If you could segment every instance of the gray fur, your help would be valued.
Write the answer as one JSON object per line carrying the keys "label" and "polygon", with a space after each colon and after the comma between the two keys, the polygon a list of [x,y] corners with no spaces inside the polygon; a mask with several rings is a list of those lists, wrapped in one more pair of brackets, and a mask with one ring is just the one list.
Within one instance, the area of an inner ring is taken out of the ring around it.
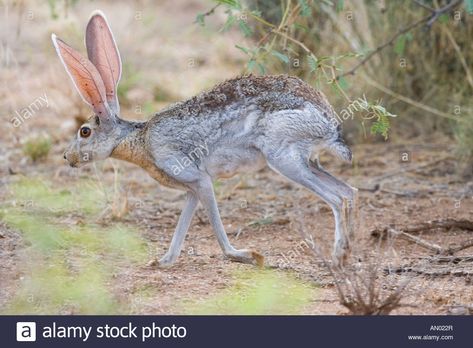
{"label": "gray fur", "polygon": [[[327,149],[343,160],[351,161],[351,151],[342,141],[340,126],[332,108],[322,93],[315,90],[298,78],[284,75],[255,77],[250,75],[236,78],[223,83],[186,101],[174,104],[154,115],[148,122],[135,122],[123,120],[110,111],[106,115],[94,116],[85,124],[92,129],[91,136],[84,138],[78,133],[63,156],[75,167],[97,160],[113,157],[134,163],[145,169],[151,176],[164,185],[187,191],[187,199],[168,252],[158,263],[162,266],[168,266],[174,263],[179,255],[196,206],[199,200],[205,208],[218,241],[225,255],[234,261],[263,264],[263,257],[255,251],[234,249],[227,237],[219,214],[212,183],[216,178],[229,177],[241,171],[259,170],[267,165],[275,171],[312,191],[324,200],[332,208],[335,220],[335,237],[334,258],[336,262],[343,261],[349,246],[349,238],[353,232],[356,195],[356,189],[340,181],[325,171],[318,163],[318,153],[323,149]],[[102,100],[106,110],[110,110],[106,100]]]}

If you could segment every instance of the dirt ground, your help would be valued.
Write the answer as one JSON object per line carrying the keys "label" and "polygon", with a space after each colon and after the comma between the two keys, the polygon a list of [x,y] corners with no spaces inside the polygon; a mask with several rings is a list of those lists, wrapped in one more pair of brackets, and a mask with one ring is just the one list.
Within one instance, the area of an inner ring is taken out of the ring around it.
{"label": "dirt ground", "polygon": [[[55,56],[49,38],[53,30],[79,47],[82,41],[81,33],[90,12],[100,6],[108,15],[125,63],[126,102],[121,104],[125,117],[142,119],[170,101],[188,97],[213,84],[240,73],[243,58],[234,47],[236,33],[219,34],[217,30],[200,29],[193,23],[196,13],[208,11],[208,5],[198,1],[162,1],[157,11],[150,3],[87,3],[55,21],[50,20],[47,6],[35,10],[34,20],[15,27],[15,20],[1,24],[20,37],[10,45],[15,54],[10,66],[1,65],[3,83],[0,87],[0,105],[6,129],[0,136],[0,313],[95,313],[177,314],[203,312],[200,307],[213,303],[206,313],[239,313],[240,302],[230,309],[223,307],[239,291],[248,287],[258,289],[258,276],[267,274],[260,297],[272,303],[258,313],[347,314],[347,309],[340,305],[333,278],[323,261],[330,259],[334,226],[331,209],[317,197],[267,169],[257,173],[245,173],[215,184],[221,214],[229,238],[236,247],[255,249],[265,256],[265,270],[224,259],[204,212],[199,207],[177,264],[168,270],[147,265],[147,261],[163,255],[168,248],[184,199],[184,193],[161,187],[141,169],[130,164],[112,160],[79,169],[69,168],[62,159],[62,151],[78,125],[74,119],[88,114]],[[435,247],[454,248],[472,240],[473,202],[473,182],[458,179],[452,141],[439,135],[428,139],[408,139],[353,146],[354,165],[343,164],[328,155],[322,157],[322,164],[333,174],[359,189],[359,225],[349,266],[356,270],[371,262],[377,264],[376,278],[380,291],[388,293],[408,279],[410,283],[403,293],[402,304],[393,314],[433,314],[464,313],[473,303],[473,265],[470,247],[450,255],[436,255]],[[107,255],[98,235],[86,235],[95,248],[87,254],[76,254],[84,241],[80,239],[59,248],[56,256],[48,254],[51,250],[38,254],[33,233],[51,234],[49,225],[74,230],[87,226],[100,230],[116,223],[137,232],[135,238],[146,248],[145,257],[134,260]],[[109,197],[97,197],[98,210],[73,209],[57,214],[33,206],[29,215],[27,197],[39,182],[46,181],[54,194],[46,204],[72,204],[84,180],[89,180],[113,194]],[[108,310],[79,310],[69,298],[57,302],[43,299],[69,291],[73,298],[82,298],[73,290],[75,286],[89,287],[95,283],[101,285],[100,295],[113,300]],[[47,133],[53,142],[47,159],[34,163],[23,154],[22,147],[27,138]],[[13,130],[9,120],[14,111],[27,106],[45,92],[51,104]],[[111,267],[98,278],[75,279],[79,262],[101,263],[107,257],[112,257]],[[406,240],[405,235],[380,240],[372,235],[389,229],[406,232],[422,241]],[[435,227],[413,232],[408,229],[434,220],[453,221],[453,227]],[[58,264],[57,255],[67,271],[65,277],[40,273]],[[317,258],[304,240],[309,235],[322,252]],[[18,199],[24,179],[30,180],[29,191]],[[152,6],[156,20],[147,18]],[[223,299],[222,308],[211,301]],[[224,18],[209,18],[220,25]],[[12,216],[13,212],[21,214],[21,221]],[[275,287],[278,295],[269,299]],[[428,241],[430,249],[419,244]],[[300,295],[303,301],[291,302]],[[125,304],[119,311],[113,307]]]}
{"label": "dirt ground", "polygon": [[[332,172],[360,189],[360,225],[354,245],[354,252],[362,263],[366,255],[377,255],[380,269],[391,269],[393,272],[381,272],[379,282],[386,285],[400,283],[403,278],[412,278],[402,301],[406,305],[395,311],[401,314],[446,314],[458,306],[469,306],[473,301],[471,260],[443,263],[422,259],[436,254],[414,243],[396,237],[379,244],[370,233],[388,227],[399,229],[438,219],[473,220],[472,183],[458,181],[454,171],[455,164],[449,153],[449,146],[420,144],[388,145],[359,145],[354,148],[355,160],[354,168],[324,156],[323,161]],[[314,287],[313,297],[303,308],[303,314],[342,314],[347,312],[339,303],[333,279],[319,258],[304,246],[301,231],[311,234],[323,251],[323,256],[329,258],[333,237],[333,222],[331,212],[323,202],[306,190],[286,181],[268,169],[254,174],[245,174],[223,182],[216,188],[223,220],[231,240],[237,247],[256,249],[265,255],[265,267],[280,273],[287,273]],[[234,284],[236,272],[251,272],[257,270],[255,266],[234,263],[224,259],[203,211],[199,209],[185,243],[183,252],[176,265],[169,269],[160,269],[143,263],[137,267],[127,264],[118,264],[109,288],[119,298],[133,297],[137,289],[145,288],[152,293],[133,311],[142,314],[175,314],[188,312],[183,305],[186,301],[209,298]],[[157,248],[157,255],[162,255],[168,246],[183,202],[183,193],[159,187],[140,168],[120,162],[122,172],[121,185],[126,188],[129,211],[122,221],[137,228],[141,236],[152,249]],[[2,286],[1,305],[5,306],[18,290],[22,277],[21,259],[25,257],[25,245],[20,232],[2,224],[0,228],[0,258]],[[20,169],[29,175],[50,176],[58,183],[72,183],[81,176],[93,175],[91,167],[78,170],[41,164],[36,166],[26,165]],[[422,239],[444,247],[459,245],[471,237],[471,231],[454,228],[447,229],[437,228],[419,233]],[[113,182],[112,166],[104,166],[104,182]],[[16,180],[21,174],[2,177],[2,187]],[[411,161],[405,164],[399,160],[405,151],[410,151]],[[407,271],[395,272],[395,267],[410,267],[422,274]],[[467,249],[454,254],[458,256],[470,255]],[[102,223],[110,222],[110,217],[104,216]]]}

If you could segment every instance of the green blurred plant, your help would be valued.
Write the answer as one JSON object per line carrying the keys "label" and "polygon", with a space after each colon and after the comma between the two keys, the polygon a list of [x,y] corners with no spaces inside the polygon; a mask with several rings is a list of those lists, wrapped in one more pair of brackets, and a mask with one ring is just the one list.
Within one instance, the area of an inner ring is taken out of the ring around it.
{"label": "green blurred plant", "polygon": [[[121,265],[131,264],[135,265],[144,263],[148,257],[146,244],[133,229],[118,223],[113,223],[103,226],[96,223],[94,217],[99,216],[105,204],[101,198],[103,194],[97,187],[86,181],[72,187],[62,188],[53,187],[45,181],[23,179],[10,186],[12,201],[0,205],[0,215],[4,222],[21,233],[25,242],[28,246],[28,257],[22,261],[23,279],[15,296],[1,312],[12,314],[55,314],[59,313],[104,314],[129,313],[131,305],[117,299],[109,285],[114,270]],[[69,220],[72,215],[77,219],[77,224],[71,224]]]}
{"label": "green blurred plant", "polygon": [[49,137],[45,136],[40,136],[31,138],[26,141],[23,146],[23,153],[27,156],[34,162],[46,158],[51,148],[51,141]]}
{"label": "green blurred plant", "polygon": [[140,81],[141,77],[139,72],[129,63],[124,62],[123,65],[123,70],[121,80],[117,88],[117,94],[121,104],[127,107],[128,103],[128,92]]}
{"label": "green blurred plant", "polygon": [[222,314],[245,315],[263,315],[300,314],[306,305],[308,305],[315,295],[316,288],[313,287],[289,275],[273,271],[246,271],[235,274],[234,279],[234,285],[207,299],[200,301],[196,301],[185,304],[185,311],[191,314]]}

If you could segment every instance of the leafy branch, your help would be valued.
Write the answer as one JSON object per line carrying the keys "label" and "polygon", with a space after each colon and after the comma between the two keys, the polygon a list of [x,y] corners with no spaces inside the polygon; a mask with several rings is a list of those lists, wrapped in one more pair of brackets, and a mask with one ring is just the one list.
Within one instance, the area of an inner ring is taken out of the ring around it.
{"label": "leafy branch", "polygon": [[[303,42],[297,39],[294,33],[298,30],[309,30],[299,23],[302,18],[311,16],[313,0],[299,0],[295,3],[291,0],[286,1],[279,24],[274,24],[262,17],[261,13],[244,6],[239,0],[215,0],[216,6],[205,13],[197,15],[196,22],[204,26],[206,16],[213,14],[218,6],[223,5],[228,18],[220,31],[224,32],[229,30],[236,25],[245,37],[255,37],[255,28],[259,27],[261,34],[254,47],[245,47],[241,45],[234,45],[248,57],[247,66],[247,71],[251,72],[256,70],[263,75],[267,72],[267,62],[274,64],[274,59],[287,68],[292,66],[299,65],[302,61],[307,64],[309,73],[314,77],[316,85],[322,81],[332,87],[349,105],[354,102],[345,91],[348,87],[347,81],[340,75],[341,69],[338,64],[345,58],[362,56],[359,54],[351,52],[337,56],[318,56]],[[370,129],[372,134],[379,134],[387,138],[389,127],[389,117],[396,117],[390,113],[378,102],[369,102],[363,110],[366,114],[361,116],[363,120],[369,119],[373,121]],[[343,1],[337,1],[336,6],[337,11],[341,11],[343,7]],[[247,23],[250,18],[256,24],[251,26]]]}
{"label": "leafy branch", "polygon": [[360,61],[353,67],[349,70],[337,76],[336,79],[339,79],[345,76],[350,75],[354,75],[357,69],[361,67],[377,54],[379,54],[382,50],[391,45],[400,37],[405,34],[425,23],[430,27],[440,16],[447,13],[451,11],[460,5],[464,0],[453,0],[449,3],[443,7],[438,9],[433,9],[419,1],[414,1],[415,3],[428,10],[431,12],[429,15],[425,16],[401,29],[395,34],[387,41],[377,47],[368,54]]}

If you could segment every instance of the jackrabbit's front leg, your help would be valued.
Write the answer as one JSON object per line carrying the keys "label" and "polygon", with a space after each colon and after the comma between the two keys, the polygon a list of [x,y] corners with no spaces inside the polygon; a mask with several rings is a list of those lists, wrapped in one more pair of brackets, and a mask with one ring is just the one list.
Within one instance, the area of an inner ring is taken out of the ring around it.
{"label": "jackrabbit's front leg", "polygon": [[198,199],[196,194],[191,191],[187,192],[186,202],[184,207],[182,211],[171,242],[170,247],[166,254],[159,260],[159,267],[168,267],[172,265],[176,260],[180,254],[182,247],[183,242],[191,223],[192,218],[194,214],[195,209],[198,203]]}
{"label": "jackrabbit's front leg", "polygon": [[239,250],[234,248],[229,241],[223,226],[218,209],[213,189],[211,178],[205,178],[200,181],[196,190],[198,197],[205,209],[208,215],[213,229],[219,244],[225,255],[227,257],[231,260],[244,263],[256,264],[259,266],[263,266],[264,262],[264,257],[260,254],[258,252],[246,249]]}

